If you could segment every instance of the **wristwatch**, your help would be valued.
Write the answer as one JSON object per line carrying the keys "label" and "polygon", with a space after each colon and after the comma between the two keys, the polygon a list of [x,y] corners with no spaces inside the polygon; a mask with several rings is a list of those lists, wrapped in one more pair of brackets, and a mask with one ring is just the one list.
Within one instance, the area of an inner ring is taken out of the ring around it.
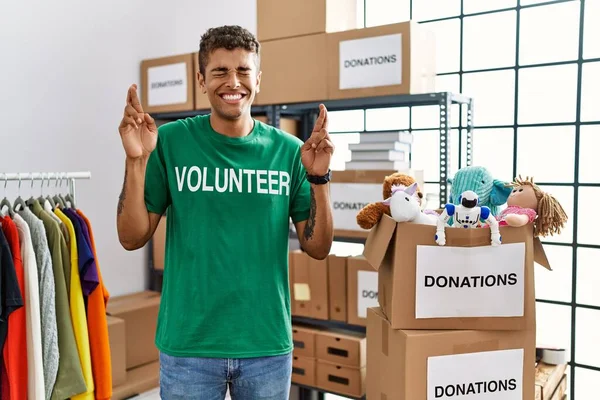
{"label": "wristwatch", "polygon": [[331,170],[329,169],[327,173],[325,175],[321,176],[307,174],[306,178],[308,182],[319,185],[321,184],[325,184],[329,182],[331,178]]}

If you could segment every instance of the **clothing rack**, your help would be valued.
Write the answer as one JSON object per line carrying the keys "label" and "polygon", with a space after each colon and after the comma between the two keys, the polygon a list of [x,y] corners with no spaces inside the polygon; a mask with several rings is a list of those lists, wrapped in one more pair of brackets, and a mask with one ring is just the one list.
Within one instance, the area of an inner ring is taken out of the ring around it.
{"label": "clothing rack", "polygon": [[74,200],[75,198],[75,180],[82,179],[91,179],[91,171],[83,171],[79,172],[50,172],[16,173],[0,173],[0,182],[4,180],[4,187],[5,189],[8,181],[19,181],[19,189],[23,181],[31,181],[33,187],[33,181],[42,181],[42,186],[44,181],[47,181],[49,186],[51,181],[55,181],[56,187],[62,186],[62,182],[66,180],[68,184],[69,193]]}

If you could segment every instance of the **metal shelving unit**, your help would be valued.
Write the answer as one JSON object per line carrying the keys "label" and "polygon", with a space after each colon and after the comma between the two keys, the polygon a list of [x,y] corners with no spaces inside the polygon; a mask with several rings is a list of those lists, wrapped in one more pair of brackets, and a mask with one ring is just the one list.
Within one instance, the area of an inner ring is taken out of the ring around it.
{"label": "metal shelving unit", "polygon": [[[268,107],[264,110],[273,126],[279,126],[279,119],[284,116],[294,116],[301,121],[301,139],[305,140],[310,136],[312,128],[317,117],[319,104],[323,103],[329,111],[341,111],[357,109],[366,109],[400,107],[411,107],[412,117],[412,107],[427,106],[439,106],[439,140],[440,146],[439,181],[425,183],[438,183],[440,188],[440,204],[447,202],[448,194],[446,184],[451,163],[450,136],[453,104],[461,105],[459,113],[459,143],[463,141],[463,129],[466,129],[466,152],[464,161],[467,166],[472,164],[473,110],[473,99],[457,94],[446,92],[427,94],[384,96],[315,102],[274,106]],[[345,324],[335,321],[330,321],[293,317],[293,322],[318,327],[334,329],[344,329],[366,333],[366,327]],[[324,400],[326,392],[321,389],[300,385],[296,385],[299,389],[299,400]],[[339,241],[364,244],[366,238],[354,237],[344,237],[335,235],[334,240]],[[463,126],[462,105],[466,105],[466,126]],[[290,232],[290,239],[297,240],[296,232]],[[463,155],[459,153],[459,166],[463,165]],[[345,397],[352,398],[345,395],[331,393]],[[409,132],[413,131],[411,122]],[[360,399],[366,399],[365,395]],[[459,145],[459,150],[463,147]]]}
{"label": "metal shelving unit", "polygon": [[[444,204],[448,199],[447,181],[450,171],[451,159],[450,133],[452,129],[452,105],[460,104],[458,124],[459,134],[459,167],[472,164],[473,110],[473,99],[459,94],[447,92],[420,94],[382,96],[285,104],[252,106],[252,116],[266,115],[271,126],[280,127],[281,117],[294,118],[300,122],[299,138],[305,141],[310,135],[318,114],[320,104],[324,104],[329,111],[402,107],[409,107],[411,111],[409,115],[412,120],[412,107],[439,106],[439,146],[439,181],[426,181],[425,183],[439,184],[439,196],[440,204]],[[335,329],[343,329],[358,332],[366,333],[366,327],[347,324],[329,320],[320,320],[293,316],[293,323]],[[210,110],[199,110],[152,114],[153,118],[158,121],[168,121],[208,114]],[[299,387],[299,400],[324,400],[326,392],[317,388],[294,384]],[[150,249],[149,260],[151,276],[150,287],[154,290],[161,290],[163,271],[153,269],[152,256]],[[364,243],[365,238],[335,236],[334,241]],[[295,243],[289,247],[299,247],[296,233],[290,230],[290,240]],[[465,154],[460,153],[462,141],[466,139]],[[463,106],[466,106],[466,124],[463,124]],[[412,128],[412,123],[409,123],[409,133],[421,130]],[[351,398],[346,395],[331,393],[341,396]],[[357,400],[367,399],[363,397]]]}

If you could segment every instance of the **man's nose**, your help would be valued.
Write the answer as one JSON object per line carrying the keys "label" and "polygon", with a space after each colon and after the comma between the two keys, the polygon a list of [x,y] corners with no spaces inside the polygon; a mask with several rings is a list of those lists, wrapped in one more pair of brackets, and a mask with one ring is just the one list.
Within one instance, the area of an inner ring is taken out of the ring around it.
{"label": "man's nose", "polygon": [[229,88],[235,88],[239,87],[240,84],[239,81],[237,74],[233,73],[229,75],[229,78],[227,83]]}

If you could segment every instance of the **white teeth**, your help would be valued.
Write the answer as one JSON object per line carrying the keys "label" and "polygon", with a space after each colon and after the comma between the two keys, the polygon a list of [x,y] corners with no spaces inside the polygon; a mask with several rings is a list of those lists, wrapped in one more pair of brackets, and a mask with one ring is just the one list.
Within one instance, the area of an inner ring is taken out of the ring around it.
{"label": "white teeth", "polygon": [[241,94],[236,94],[232,95],[223,95],[223,98],[226,100],[230,100],[232,101],[239,100],[243,97],[242,96]]}

